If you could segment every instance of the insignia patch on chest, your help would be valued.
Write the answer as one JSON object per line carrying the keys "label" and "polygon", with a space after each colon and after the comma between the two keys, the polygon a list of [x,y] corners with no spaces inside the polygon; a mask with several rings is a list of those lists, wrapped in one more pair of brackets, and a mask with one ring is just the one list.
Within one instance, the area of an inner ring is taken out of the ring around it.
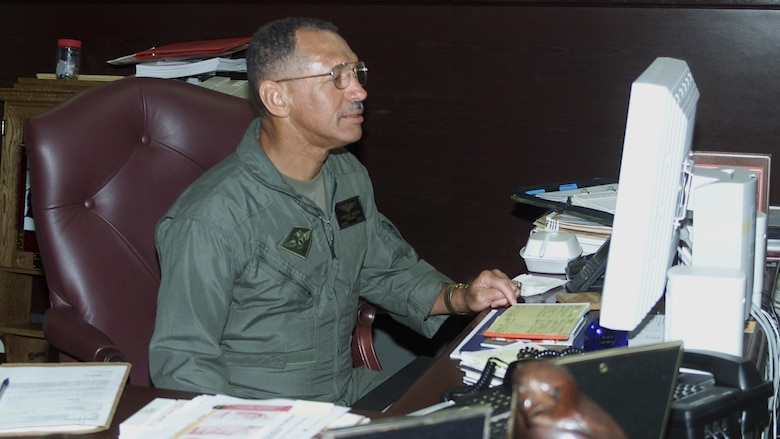
{"label": "insignia patch on chest", "polygon": [[358,196],[356,196],[336,203],[335,210],[335,214],[337,218],[340,230],[365,221],[366,220],[362,205]]}
{"label": "insignia patch on chest", "polygon": [[312,238],[312,229],[303,227],[294,227],[283,241],[281,245],[281,248],[303,259],[307,258],[311,246]]}

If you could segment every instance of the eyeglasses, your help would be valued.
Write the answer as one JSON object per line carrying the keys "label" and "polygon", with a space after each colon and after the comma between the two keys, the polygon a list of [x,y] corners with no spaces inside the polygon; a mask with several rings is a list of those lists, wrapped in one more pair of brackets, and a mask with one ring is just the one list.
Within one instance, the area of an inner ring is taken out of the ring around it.
{"label": "eyeglasses", "polygon": [[327,76],[331,76],[337,89],[342,90],[349,86],[352,77],[356,77],[361,86],[365,86],[367,82],[367,75],[368,69],[364,62],[360,61],[355,63],[345,63],[335,66],[330,72],[321,74],[276,80],[276,82],[281,82],[320,77]]}

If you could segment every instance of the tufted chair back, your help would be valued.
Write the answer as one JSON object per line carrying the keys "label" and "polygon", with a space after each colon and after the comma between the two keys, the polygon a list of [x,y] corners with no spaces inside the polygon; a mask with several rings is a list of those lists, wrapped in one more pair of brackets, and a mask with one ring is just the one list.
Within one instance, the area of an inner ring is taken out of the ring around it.
{"label": "tufted chair back", "polygon": [[128,361],[132,363],[131,384],[150,385],[148,366],[148,344],[153,331],[160,274],[154,240],[155,224],[183,190],[206,170],[234,151],[247,126],[254,116],[248,101],[177,81],[146,78],[129,78],[85,91],[46,113],[28,120],[25,131],[30,167],[34,219],[52,306],[44,316],[44,332],[48,340],[62,352],[79,360],[94,361]]}
{"label": "tufted chair back", "polygon": [[[44,333],[48,341],[66,357],[81,361],[126,361],[132,364],[130,383],[149,387],[148,348],[154,326],[160,274],[154,240],[155,225],[184,189],[209,168],[233,152],[254,115],[248,101],[178,81],[147,78],[128,78],[82,92],[54,109],[28,120],[25,129],[25,139],[30,166],[33,213],[51,304],[44,317]],[[377,309],[361,300],[352,345],[353,365],[382,370],[373,345],[372,325]]]}

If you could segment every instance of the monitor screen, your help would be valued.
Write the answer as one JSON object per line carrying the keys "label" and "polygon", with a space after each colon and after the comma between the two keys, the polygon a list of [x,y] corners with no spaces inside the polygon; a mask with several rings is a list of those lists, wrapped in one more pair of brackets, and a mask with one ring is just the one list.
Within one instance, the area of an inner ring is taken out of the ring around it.
{"label": "monitor screen", "polygon": [[619,176],[619,184],[601,305],[600,325],[611,329],[631,331],[637,327],[662,296],[665,288],[667,271],[672,265],[678,244],[680,223],[685,214],[685,189],[692,164],[690,155],[696,109],[699,93],[686,61],[670,58],[658,58],[632,83]]}

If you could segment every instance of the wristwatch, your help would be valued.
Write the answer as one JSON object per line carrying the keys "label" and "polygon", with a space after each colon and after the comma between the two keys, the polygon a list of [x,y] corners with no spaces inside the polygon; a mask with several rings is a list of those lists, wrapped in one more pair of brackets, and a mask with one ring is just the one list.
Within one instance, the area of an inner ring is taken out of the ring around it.
{"label": "wristwatch", "polygon": [[469,284],[461,283],[455,283],[447,285],[444,296],[444,303],[446,308],[450,314],[462,315],[469,314],[466,312],[457,312],[453,307],[451,302],[453,293],[455,289],[465,289],[469,288]]}

